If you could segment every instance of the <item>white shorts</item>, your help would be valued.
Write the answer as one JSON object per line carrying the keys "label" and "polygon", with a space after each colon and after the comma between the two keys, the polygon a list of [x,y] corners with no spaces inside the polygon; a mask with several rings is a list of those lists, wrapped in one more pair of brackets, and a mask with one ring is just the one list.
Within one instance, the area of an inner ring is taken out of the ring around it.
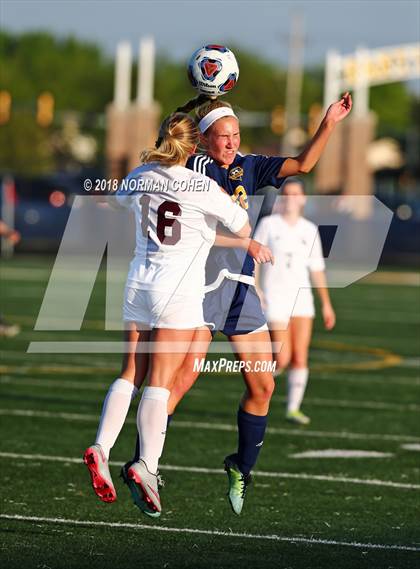
{"label": "white shorts", "polygon": [[130,287],[125,288],[123,311],[123,318],[125,322],[134,322],[142,328],[193,329],[204,325],[203,308],[203,295],[199,296],[194,296],[176,295],[155,291],[137,289]]}
{"label": "white shorts", "polygon": [[291,317],[305,317],[314,318],[315,314],[315,309],[312,291],[308,288],[302,289],[296,294],[296,291],[291,292],[287,291],[280,294],[273,295],[269,293],[265,296],[266,304],[264,311],[268,322],[277,322],[288,323]]}

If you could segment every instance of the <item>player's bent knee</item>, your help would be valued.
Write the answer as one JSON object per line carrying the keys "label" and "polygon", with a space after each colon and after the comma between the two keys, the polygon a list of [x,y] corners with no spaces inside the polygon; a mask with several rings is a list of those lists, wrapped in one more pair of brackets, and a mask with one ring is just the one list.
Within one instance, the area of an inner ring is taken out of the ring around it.
{"label": "player's bent knee", "polygon": [[307,354],[294,354],[291,359],[290,363],[291,367],[296,368],[306,368],[308,363],[308,358]]}
{"label": "player's bent knee", "polygon": [[272,377],[265,381],[258,384],[259,385],[254,385],[248,388],[248,392],[249,398],[259,404],[267,403],[271,400],[275,387],[275,382]]}

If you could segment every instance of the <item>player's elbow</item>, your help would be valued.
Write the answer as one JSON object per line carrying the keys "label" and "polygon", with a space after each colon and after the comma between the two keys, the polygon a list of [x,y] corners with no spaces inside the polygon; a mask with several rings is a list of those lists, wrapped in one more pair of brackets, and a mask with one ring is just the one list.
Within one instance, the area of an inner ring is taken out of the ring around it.
{"label": "player's elbow", "polygon": [[249,221],[247,221],[243,227],[238,231],[236,233],[237,236],[242,238],[246,238],[250,236],[251,232],[251,227]]}
{"label": "player's elbow", "polygon": [[304,160],[298,162],[298,174],[306,174],[310,172],[312,170],[313,166],[313,165]]}
{"label": "player's elbow", "polygon": [[306,152],[302,152],[302,153],[289,160],[291,166],[293,171],[287,174],[290,175],[294,175],[305,174],[311,171],[314,165],[311,160],[309,160]]}
{"label": "player's elbow", "polygon": [[305,156],[298,156],[293,158],[288,158],[280,169],[278,175],[280,177],[296,176],[300,174],[305,174],[311,171],[314,165],[309,163]]}

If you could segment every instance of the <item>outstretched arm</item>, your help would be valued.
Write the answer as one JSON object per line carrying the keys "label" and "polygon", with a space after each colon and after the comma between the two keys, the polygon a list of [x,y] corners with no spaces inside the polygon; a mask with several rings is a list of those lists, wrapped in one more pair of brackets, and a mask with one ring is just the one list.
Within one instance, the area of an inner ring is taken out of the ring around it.
{"label": "outstretched arm", "polygon": [[254,260],[257,264],[269,262],[274,263],[274,257],[271,251],[268,247],[249,237],[245,238],[237,237],[231,233],[218,228],[216,234],[215,246],[224,247],[240,248],[248,252],[248,253]]}
{"label": "outstretched arm", "polygon": [[340,100],[330,105],[317,131],[304,150],[298,156],[287,158],[283,163],[278,173],[278,177],[285,177],[310,172],[318,161],[337,123],[344,119],[350,113],[352,106],[352,97],[347,91]]}

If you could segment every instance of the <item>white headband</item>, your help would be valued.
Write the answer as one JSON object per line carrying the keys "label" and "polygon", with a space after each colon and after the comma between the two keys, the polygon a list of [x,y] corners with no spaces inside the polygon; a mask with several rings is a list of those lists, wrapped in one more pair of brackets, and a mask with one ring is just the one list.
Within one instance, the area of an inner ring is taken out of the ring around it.
{"label": "white headband", "polygon": [[230,116],[238,118],[230,107],[219,107],[209,112],[205,117],[201,119],[198,126],[202,134],[215,122],[219,119],[225,117]]}

